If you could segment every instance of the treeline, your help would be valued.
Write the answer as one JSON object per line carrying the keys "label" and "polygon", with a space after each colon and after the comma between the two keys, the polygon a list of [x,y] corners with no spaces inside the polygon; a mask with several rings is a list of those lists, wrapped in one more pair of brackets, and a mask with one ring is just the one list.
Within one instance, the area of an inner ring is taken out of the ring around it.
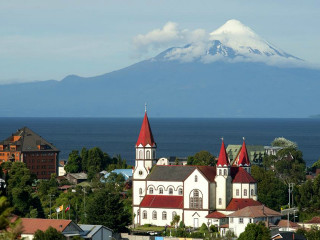
{"label": "treeline", "polygon": [[132,166],[128,165],[125,159],[122,159],[120,155],[111,158],[108,154],[103,152],[99,147],[95,147],[90,149],[82,148],[81,152],[77,151],[78,150],[73,150],[69,155],[68,161],[65,167],[66,172],[70,173],[74,173],[85,172],[88,174],[88,180],[93,179],[95,175],[103,170],[110,171],[117,169],[123,169],[132,168]]}
{"label": "treeline", "polygon": [[[1,177],[5,179],[7,183],[6,190],[2,193],[7,197],[9,205],[1,207],[2,202],[0,199],[0,214],[1,222],[6,221],[5,216],[1,217],[3,213],[11,212],[21,217],[38,218],[59,218],[70,219],[78,223],[103,225],[112,229],[116,232],[122,232],[127,230],[126,227],[131,224],[132,214],[132,191],[128,190],[125,197],[123,194],[125,187],[125,180],[122,174],[111,173],[103,183],[97,178],[92,179],[91,186],[86,187],[82,187],[78,185],[65,191],[60,190],[59,187],[69,183],[65,182],[58,182],[54,173],[49,180],[37,180],[35,175],[33,175],[23,162],[7,162],[1,166],[1,173],[5,173]],[[56,207],[63,205],[63,209],[57,217]],[[70,207],[68,211],[65,210],[68,205]]]}

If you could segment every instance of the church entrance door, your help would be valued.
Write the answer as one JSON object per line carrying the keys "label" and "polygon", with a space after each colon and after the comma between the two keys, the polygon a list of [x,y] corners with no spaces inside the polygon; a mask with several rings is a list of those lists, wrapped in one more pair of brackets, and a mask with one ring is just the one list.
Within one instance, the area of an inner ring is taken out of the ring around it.
{"label": "church entrance door", "polygon": [[199,228],[199,219],[198,218],[194,218],[194,228]]}

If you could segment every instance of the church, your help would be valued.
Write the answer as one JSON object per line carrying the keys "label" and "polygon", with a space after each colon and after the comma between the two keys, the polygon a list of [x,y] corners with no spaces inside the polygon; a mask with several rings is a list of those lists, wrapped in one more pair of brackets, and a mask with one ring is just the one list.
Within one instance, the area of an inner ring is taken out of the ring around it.
{"label": "church", "polygon": [[228,157],[223,139],[218,160],[216,166],[167,165],[163,165],[163,162],[157,160],[156,151],[157,145],[154,139],[146,111],[144,117],[138,139],[135,146],[136,150],[135,165],[133,172],[133,207],[134,223],[139,225],[150,224],[161,226],[171,225],[174,216],[178,214],[186,226],[197,228],[203,224],[220,226],[229,222],[226,216],[236,211],[249,206],[258,206],[262,204],[257,201],[257,182],[251,175],[251,166],[246,149],[245,140],[243,140],[241,151],[237,159],[231,164]]}

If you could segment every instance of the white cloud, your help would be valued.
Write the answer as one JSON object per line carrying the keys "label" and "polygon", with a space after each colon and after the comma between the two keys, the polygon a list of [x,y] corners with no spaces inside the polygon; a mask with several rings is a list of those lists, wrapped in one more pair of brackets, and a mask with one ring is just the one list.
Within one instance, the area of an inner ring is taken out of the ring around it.
{"label": "white cloud", "polygon": [[171,47],[176,44],[184,44],[192,42],[199,42],[204,40],[208,40],[209,36],[204,29],[198,29],[191,31],[187,29],[180,29],[177,23],[173,22],[168,22],[160,29],[155,29],[145,34],[139,34],[133,38],[133,43],[136,50],[141,54],[147,53],[152,50],[156,50]]}

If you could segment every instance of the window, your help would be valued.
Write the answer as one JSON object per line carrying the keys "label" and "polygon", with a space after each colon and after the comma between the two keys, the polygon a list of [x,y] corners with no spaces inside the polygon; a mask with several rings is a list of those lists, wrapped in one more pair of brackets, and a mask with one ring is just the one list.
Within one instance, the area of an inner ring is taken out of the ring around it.
{"label": "window", "polygon": [[178,193],[179,195],[183,195],[183,191],[182,188],[179,188]]}
{"label": "window", "polygon": [[254,196],[254,189],[251,189],[251,195]]}
{"label": "window", "polygon": [[153,189],[152,186],[149,190],[149,194],[153,194]]}
{"label": "window", "polygon": [[167,220],[167,213],[168,212],[164,211],[162,213],[162,220]]}
{"label": "window", "polygon": [[162,186],[159,190],[159,194],[163,194],[163,189]]}
{"label": "window", "polygon": [[172,221],[174,218],[177,214],[174,210],[172,213]]}
{"label": "window", "polygon": [[139,188],[139,193],[141,196],[142,192],[142,188]]}
{"label": "window", "polygon": [[143,216],[142,217],[143,219],[147,219],[147,211],[145,209],[143,212]]}
{"label": "window", "polygon": [[189,207],[195,209],[202,209],[202,193],[198,190],[197,189],[193,190],[190,194]]}
{"label": "window", "polygon": [[247,189],[244,189],[244,196],[247,196]]}
{"label": "window", "polygon": [[219,198],[219,205],[222,205],[222,198]]}
{"label": "window", "polygon": [[149,149],[146,153],[146,159],[150,159],[150,152]]}
{"label": "window", "polygon": [[219,169],[219,175],[222,175],[222,171],[223,170]]}
{"label": "window", "polygon": [[139,159],[143,159],[143,150],[140,150],[139,153]]}
{"label": "window", "polygon": [[236,196],[239,196],[239,189],[236,189]]}
{"label": "window", "polygon": [[172,195],[173,193],[173,189],[171,188],[169,188],[169,194]]}
{"label": "window", "polygon": [[227,171],[228,170],[224,169],[224,175],[227,175]]}
{"label": "window", "polygon": [[196,174],[195,177],[195,182],[198,182],[198,178]]}
{"label": "window", "polygon": [[157,213],[158,212],[154,211],[152,213],[152,219],[156,220],[157,218]]}
{"label": "window", "polygon": [[239,218],[239,223],[242,224],[243,224],[243,218]]}

